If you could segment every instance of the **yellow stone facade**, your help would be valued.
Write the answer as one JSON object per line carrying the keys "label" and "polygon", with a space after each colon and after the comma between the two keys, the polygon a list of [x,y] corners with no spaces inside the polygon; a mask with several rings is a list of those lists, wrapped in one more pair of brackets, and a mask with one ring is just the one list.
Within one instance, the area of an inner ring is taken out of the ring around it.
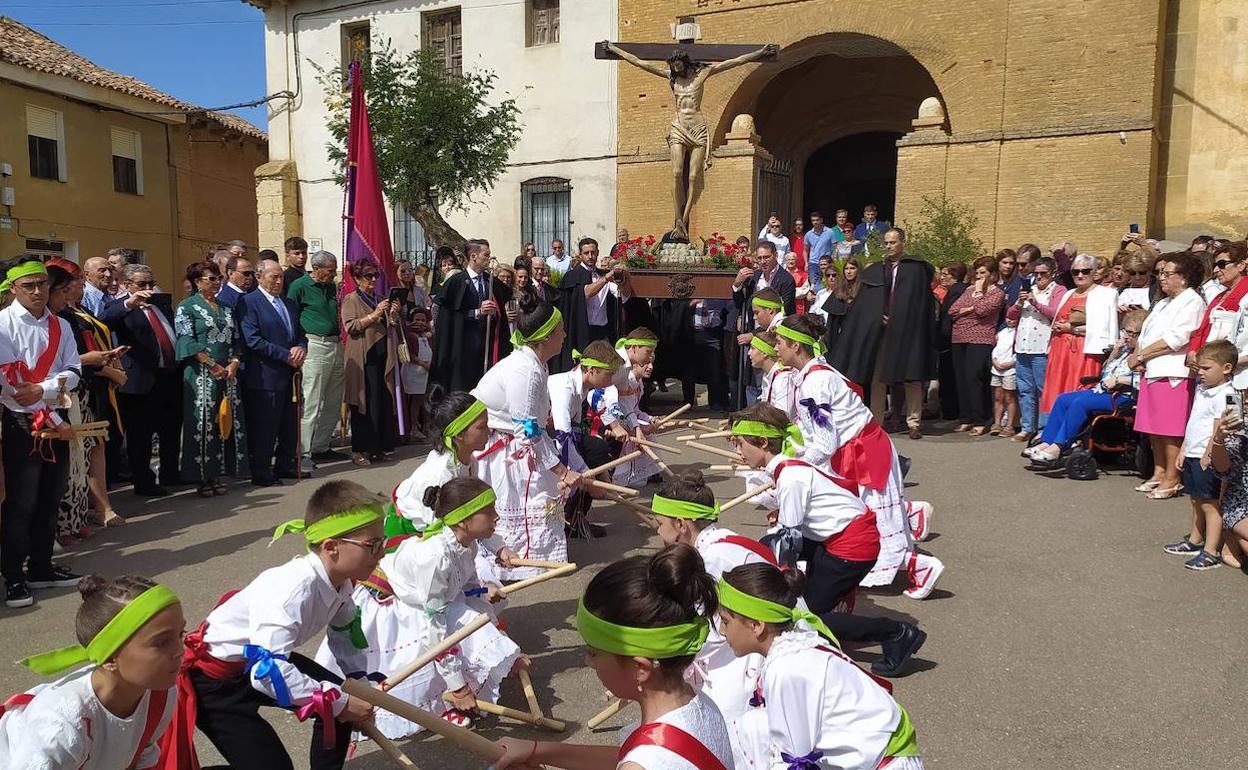
{"label": "yellow stone facade", "polygon": [[[704,43],[781,44],[778,62],[745,66],[710,78],[703,105],[716,149],[690,223],[693,235],[755,233],[764,192],[759,171],[774,159],[791,163],[789,212],[802,214],[802,169],[815,151],[832,141],[867,130],[897,132],[896,222],[914,220],[922,197],[941,192],[970,205],[979,219],[979,236],[989,248],[1072,239],[1085,251],[1112,251],[1130,223],[1140,223],[1151,235],[1183,239],[1208,231],[1243,237],[1248,205],[1248,113],[1243,70],[1217,54],[1220,45],[1234,58],[1233,31],[1248,12],[1246,0],[968,0],[919,3],[899,0],[619,0],[619,39],[628,42],[670,42],[672,23],[680,16],[695,15]],[[626,65],[619,65],[619,147],[618,224],[634,233],[662,233],[671,227],[670,199],[671,175],[665,139],[674,101],[665,81]],[[731,137],[734,117],[753,114],[759,142]],[[928,96],[940,100],[936,118],[919,119],[918,106]]]}

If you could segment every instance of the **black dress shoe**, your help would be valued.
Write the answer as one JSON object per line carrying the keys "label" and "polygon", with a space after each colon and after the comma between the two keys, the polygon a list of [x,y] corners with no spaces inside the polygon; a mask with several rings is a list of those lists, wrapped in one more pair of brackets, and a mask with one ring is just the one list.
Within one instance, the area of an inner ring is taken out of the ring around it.
{"label": "black dress shoe", "polygon": [[279,478],[273,477],[275,478],[261,479],[252,479],[251,484],[258,487],[264,487],[283,486],[284,482]]}
{"label": "black dress shoe", "polygon": [[871,664],[871,671],[880,677],[895,677],[901,675],[912,657],[922,646],[927,637],[926,633],[913,624],[903,623],[903,629],[896,638],[882,642],[883,657]]}
{"label": "black dress shoe", "polygon": [[319,462],[328,462],[345,461],[350,459],[349,455],[345,453],[330,449],[320,452],[316,452],[312,454],[312,460]]}
{"label": "black dress shoe", "polygon": [[145,497],[162,497],[167,496],[171,493],[165,488],[154,484],[152,485],[136,485],[133,490],[134,494]]}
{"label": "black dress shoe", "polygon": [[293,469],[288,471],[279,471],[275,473],[276,479],[289,479],[293,480],[299,478],[299,477]]}

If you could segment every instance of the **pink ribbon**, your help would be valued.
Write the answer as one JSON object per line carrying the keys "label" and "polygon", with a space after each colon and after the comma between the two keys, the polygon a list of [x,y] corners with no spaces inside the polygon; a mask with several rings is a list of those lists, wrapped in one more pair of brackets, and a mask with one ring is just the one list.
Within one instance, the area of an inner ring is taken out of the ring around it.
{"label": "pink ribbon", "polygon": [[299,721],[305,721],[309,718],[318,717],[322,720],[322,732],[323,745],[324,749],[332,749],[336,744],[336,720],[333,713],[332,704],[340,698],[341,694],[337,689],[330,690],[318,690],[314,692],[309,703],[299,708],[296,714]]}

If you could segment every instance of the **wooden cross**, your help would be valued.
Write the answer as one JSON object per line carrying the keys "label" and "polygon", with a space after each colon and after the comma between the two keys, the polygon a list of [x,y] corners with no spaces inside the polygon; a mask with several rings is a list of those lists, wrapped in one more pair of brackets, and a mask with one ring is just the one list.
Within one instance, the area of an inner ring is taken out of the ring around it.
{"label": "wooden cross", "polygon": [[[652,61],[664,61],[672,53],[678,49],[683,49],[694,60],[700,62],[724,62],[758,50],[759,45],[723,44],[697,44],[698,27],[693,16],[679,17],[676,29],[677,42],[673,43],[615,43],[616,46],[643,60]],[[616,60],[620,58],[613,52],[608,50],[605,43],[600,42],[595,45],[595,58],[601,60]],[[777,56],[772,53],[761,61],[773,61]]]}

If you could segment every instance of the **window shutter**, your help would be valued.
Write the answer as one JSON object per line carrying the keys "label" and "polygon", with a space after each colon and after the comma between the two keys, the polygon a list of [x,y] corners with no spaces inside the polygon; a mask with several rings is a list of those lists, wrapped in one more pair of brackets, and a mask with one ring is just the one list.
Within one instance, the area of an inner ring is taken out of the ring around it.
{"label": "window shutter", "polygon": [[112,155],[138,161],[138,140],[137,133],[132,131],[113,127],[111,133]]}
{"label": "window shutter", "polygon": [[28,135],[47,139],[55,141],[59,140],[57,115],[55,111],[31,105],[26,105],[26,113],[27,131]]}

